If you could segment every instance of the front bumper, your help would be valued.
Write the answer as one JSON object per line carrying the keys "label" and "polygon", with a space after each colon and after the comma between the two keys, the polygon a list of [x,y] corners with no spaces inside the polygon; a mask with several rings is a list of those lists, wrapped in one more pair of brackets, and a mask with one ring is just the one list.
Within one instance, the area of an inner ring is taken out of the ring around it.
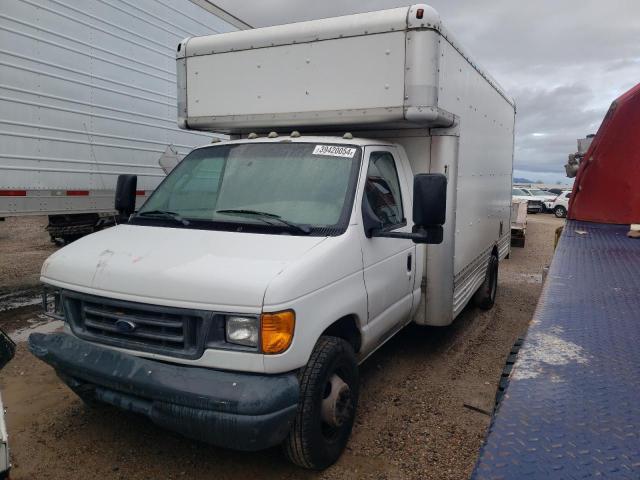
{"label": "front bumper", "polygon": [[224,447],[249,451],[264,449],[281,443],[287,435],[296,412],[299,393],[299,384],[295,374],[265,375],[230,372],[197,367],[179,366],[142,358],[92,344],[65,333],[44,334],[34,333],[29,336],[29,349],[37,357],[52,366],[63,380],[75,391],[126,410],[145,415],[158,425],[196,439]]}

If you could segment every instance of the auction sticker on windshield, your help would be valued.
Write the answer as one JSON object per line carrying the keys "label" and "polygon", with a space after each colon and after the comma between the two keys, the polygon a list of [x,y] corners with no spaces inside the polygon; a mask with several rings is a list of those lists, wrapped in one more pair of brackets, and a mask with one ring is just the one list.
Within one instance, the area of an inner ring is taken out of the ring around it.
{"label": "auction sticker on windshield", "polygon": [[356,148],[345,147],[332,145],[316,145],[313,152],[314,155],[321,155],[341,157],[349,158],[353,158],[357,150]]}

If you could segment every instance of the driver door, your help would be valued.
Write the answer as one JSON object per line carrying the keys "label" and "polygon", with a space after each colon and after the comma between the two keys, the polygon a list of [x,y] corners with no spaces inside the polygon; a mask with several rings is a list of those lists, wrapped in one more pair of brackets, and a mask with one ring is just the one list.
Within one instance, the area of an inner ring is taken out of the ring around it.
{"label": "driver door", "polygon": [[[364,280],[368,298],[368,326],[373,338],[379,338],[392,333],[403,325],[410,314],[412,303],[412,293],[415,275],[415,245],[411,240],[406,239],[366,237],[363,228],[361,238],[364,272]],[[369,147],[365,153],[367,169],[362,196],[362,208],[370,208],[386,230],[393,231],[410,231],[405,216],[410,210],[407,205],[409,188],[403,166],[398,160],[398,153],[394,148],[376,147]]]}

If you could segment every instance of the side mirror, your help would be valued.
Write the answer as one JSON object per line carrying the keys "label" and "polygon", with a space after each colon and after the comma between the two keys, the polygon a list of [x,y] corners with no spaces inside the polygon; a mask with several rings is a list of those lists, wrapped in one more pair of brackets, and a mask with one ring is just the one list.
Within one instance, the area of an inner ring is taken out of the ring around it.
{"label": "side mirror", "polygon": [[135,210],[136,193],[137,183],[137,175],[128,175],[124,174],[118,176],[115,200],[115,209],[119,214],[120,216],[125,218],[132,214]]}
{"label": "side mirror", "polygon": [[414,176],[413,209],[413,221],[415,226],[425,228],[444,225],[446,217],[447,177],[442,174],[419,174]]}
{"label": "side mirror", "polygon": [[414,223],[413,232],[423,235],[413,241],[416,243],[439,244],[443,242],[443,230],[442,226],[446,220],[447,177],[442,174],[417,174],[414,178],[413,219]]}

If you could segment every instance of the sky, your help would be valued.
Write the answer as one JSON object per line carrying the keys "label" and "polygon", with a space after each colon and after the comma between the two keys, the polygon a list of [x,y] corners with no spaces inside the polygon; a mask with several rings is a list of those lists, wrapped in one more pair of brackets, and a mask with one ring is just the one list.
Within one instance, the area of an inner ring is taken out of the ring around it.
{"label": "sky", "polygon": [[[640,0],[434,0],[427,3],[439,12],[444,23],[474,59],[488,71],[516,101],[517,109],[514,177],[524,177],[535,181],[571,183],[563,173],[568,154],[576,151],[576,140],[590,133],[595,133],[612,101],[640,81]],[[216,0],[218,5],[256,27],[404,6],[410,3],[390,0]]]}

